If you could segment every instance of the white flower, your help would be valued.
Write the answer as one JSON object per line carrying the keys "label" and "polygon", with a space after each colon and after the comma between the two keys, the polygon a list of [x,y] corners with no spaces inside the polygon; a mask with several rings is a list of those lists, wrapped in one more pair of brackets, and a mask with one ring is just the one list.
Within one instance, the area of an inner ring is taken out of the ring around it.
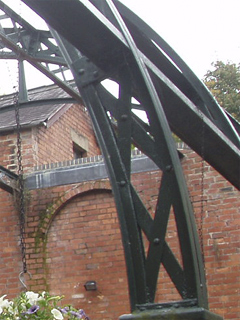
{"label": "white flower", "polygon": [[0,302],[4,300],[3,299],[7,296],[6,294],[0,297]]}
{"label": "white flower", "polygon": [[62,320],[63,318],[63,316],[61,312],[55,308],[51,310],[52,315],[53,313],[54,318],[58,320]]}
{"label": "white flower", "polygon": [[11,304],[12,303],[7,300],[9,299],[5,299],[5,300],[3,299],[7,296],[6,295],[2,295],[4,296],[0,297],[0,306],[1,310],[0,313],[2,313],[4,308],[8,308]]}
{"label": "white flower", "polygon": [[46,299],[45,298],[46,292],[44,291],[40,294],[39,295],[39,296],[37,300],[38,301]]}
{"label": "white flower", "polygon": [[38,294],[31,291],[27,291],[26,294],[26,296],[28,300],[31,305],[36,304],[36,303],[39,299],[39,295]]}

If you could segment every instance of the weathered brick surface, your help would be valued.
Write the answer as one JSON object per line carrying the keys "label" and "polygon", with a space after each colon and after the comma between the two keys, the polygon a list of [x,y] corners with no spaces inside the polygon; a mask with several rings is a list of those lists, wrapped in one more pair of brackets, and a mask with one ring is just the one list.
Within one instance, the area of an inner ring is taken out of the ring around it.
{"label": "weathered brick surface", "polygon": [[100,154],[100,152],[95,139],[91,125],[91,123],[87,113],[83,107],[78,105],[74,105],[69,109],[56,121],[48,128],[42,126],[37,129],[36,136],[36,156],[35,165],[45,164],[50,163],[68,160],[73,158],[73,148],[71,136],[71,131],[72,129],[79,134],[89,139],[89,149],[88,156]]}
{"label": "weathered brick surface", "polygon": [[[205,163],[193,152],[189,150],[183,162],[184,167],[197,222],[200,227],[202,218],[203,220],[202,225],[205,263],[207,278],[210,308],[212,311],[221,315],[226,319],[236,320],[240,318],[240,303],[239,299],[240,289],[240,225],[239,217],[240,211],[240,201],[239,192],[212,168]],[[196,187],[200,188],[200,192],[196,194]],[[199,183],[196,182],[200,173]],[[198,166],[201,169],[199,174]],[[192,171],[192,167],[197,168]]]}
{"label": "weathered brick surface", "polygon": [[[29,204],[26,217],[27,244],[27,261],[29,270],[32,274],[32,279],[28,281],[29,288],[36,291],[47,290],[55,294],[64,294],[68,302],[85,309],[93,320],[117,319],[119,315],[129,312],[129,308],[126,273],[119,224],[110,185],[108,180],[101,180],[31,191]],[[217,173],[190,150],[183,150],[185,157],[182,163],[196,217],[197,225],[202,235],[209,296],[210,310],[221,315],[226,319],[240,320],[240,306],[239,297],[240,283],[239,278],[240,244],[239,193]],[[73,158],[70,131],[73,128],[81,134],[89,138],[89,156],[100,154],[88,117],[84,115],[83,109],[77,106],[73,106],[48,128],[42,126],[23,132],[22,137],[24,172],[31,172],[36,165],[67,160]],[[18,277],[22,269],[19,241],[19,227],[18,216],[14,204],[14,197],[4,191],[0,191],[0,205],[2,246],[0,252],[1,292],[13,297],[21,288]],[[161,176],[159,172],[146,172],[133,175],[133,182],[148,210],[154,215]],[[17,163],[16,154],[16,134],[10,133],[0,136],[0,163],[12,170],[16,170]],[[161,268],[156,300],[160,302],[180,299],[178,294],[171,283],[165,271]],[[171,212],[167,241],[181,262],[174,218]],[[86,292],[83,286],[86,280],[96,280],[98,285],[98,292]],[[75,116],[79,111],[79,117]]]}
{"label": "weathered brick surface", "polygon": [[[89,149],[87,155],[89,157],[100,154],[100,152],[91,124],[87,111],[81,106],[74,104],[71,108],[66,110],[61,116],[54,121],[53,120],[47,128],[43,125],[29,129],[21,130],[21,142],[22,162],[25,174],[31,172],[35,166],[73,159],[73,142],[71,136],[71,130],[74,130],[78,134],[88,139],[88,145]],[[9,170],[17,172],[18,163],[17,152],[17,134],[14,132],[8,132],[5,136],[3,133],[0,137],[0,163]]]}
{"label": "weathered brick surface", "polygon": [[0,205],[1,211],[0,228],[1,245],[0,256],[0,268],[1,272],[0,291],[2,294],[6,293],[10,296],[14,296],[16,292],[20,290],[19,274],[22,270],[21,257],[19,245],[19,221],[18,216],[15,209],[13,199],[11,195],[4,191],[0,192]]}
{"label": "weathered brick surface", "polygon": [[[115,318],[120,314],[129,312],[129,307],[127,295],[127,281],[125,272],[123,251],[121,245],[121,239],[116,212],[109,185],[105,185],[108,181],[90,182],[80,185],[54,188],[37,192],[38,203],[32,211],[32,215],[39,211],[43,215],[52,210],[53,218],[45,217],[46,223],[31,229],[34,233],[40,227],[46,241],[41,252],[32,257],[30,267],[34,276],[32,283],[32,288],[36,289],[45,287],[56,294],[64,292],[68,301],[87,310],[91,317],[97,319],[106,319]],[[197,225],[201,224],[201,219],[203,219],[202,227],[205,261],[208,285],[210,308],[213,312],[220,314],[226,319],[239,319],[239,219],[239,194],[212,169],[204,163],[204,177],[198,180],[198,184],[203,181],[204,186],[203,193],[194,193],[199,171],[190,170],[192,151],[189,158],[185,158],[183,165],[186,175],[192,201],[196,215]],[[136,173],[133,181],[148,209],[154,214],[160,179],[159,172]],[[159,302],[177,300],[179,296],[165,271],[161,269],[159,284],[155,300]],[[170,217],[167,239],[173,251],[180,259],[176,228],[173,216]],[[99,292],[86,292],[83,287],[86,280],[95,280],[98,284]],[[216,191],[215,182],[218,187],[218,193],[208,192],[212,187]],[[209,186],[205,184],[209,177],[214,180]],[[233,200],[234,206],[229,206],[229,198]],[[44,263],[42,269],[41,265],[41,258]],[[39,249],[42,243],[38,240]],[[195,154],[195,161],[199,161]],[[36,243],[31,245],[36,247]],[[144,188],[147,184],[148,188]]]}

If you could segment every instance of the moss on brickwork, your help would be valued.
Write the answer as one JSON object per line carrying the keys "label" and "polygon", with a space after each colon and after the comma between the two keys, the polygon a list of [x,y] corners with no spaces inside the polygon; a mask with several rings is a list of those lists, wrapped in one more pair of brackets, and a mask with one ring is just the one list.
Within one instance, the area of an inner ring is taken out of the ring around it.
{"label": "moss on brickwork", "polygon": [[53,220],[56,212],[56,208],[60,206],[64,201],[60,195],[60,197],[47,205],[45,210],[41,211],[39,215],[39,222],[37,230],[34,238],[35,240],[35,252],[36,254],[40,254],[42,255],[43,263],[42,262],[43,275],[42,279],[44,283],[46,292],[47,291],[49,291],[49,286],[47,281],[48,277],[47,251],[48,233],[51,223]]}

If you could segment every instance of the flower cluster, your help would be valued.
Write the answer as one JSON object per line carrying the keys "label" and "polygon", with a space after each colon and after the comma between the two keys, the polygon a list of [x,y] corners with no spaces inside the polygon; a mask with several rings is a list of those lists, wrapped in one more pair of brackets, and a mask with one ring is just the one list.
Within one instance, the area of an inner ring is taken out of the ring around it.
{"label": "flower cluster", "polygon": [[11,301],[5,298],[6,294],[0,297],[0,320],[89,320],[89,319],[81,308],[79,311],[71,306],[60,306],[60,302],[63,297],[57,296],[52,296],[45,292],[38,294],[31,291],[22,292],[18,297]]}

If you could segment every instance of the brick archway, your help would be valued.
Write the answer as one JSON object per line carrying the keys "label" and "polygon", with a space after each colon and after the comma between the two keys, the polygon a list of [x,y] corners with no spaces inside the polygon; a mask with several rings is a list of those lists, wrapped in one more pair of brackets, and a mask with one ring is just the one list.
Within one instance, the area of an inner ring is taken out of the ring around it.
{"label": "brick archway", "polygon": [[[111,315],[111,318],[116,318],[118,314],[111,313],[115,306],[119,304],[120,313],[124,312],[128,303],[128,296],[124,255],[120,229],[114,199],[109,189],[104,188],[90,189],[68,198],[66,202],[55,211],[55,214],[47,231],[45,246],[45,275],[49,292],[55,295],[65,294],[64,303],[71,303],[77,308],[83,308],[90,317],[100,320],[103,312]],[[99,290],[99,292],[85,292],[84,283],[89,280],[96,280]],[[117,286],[118,290],[112,290]],[[122,299],[119,299],[120,291]],[[94,310],[91,308],[94,304]]]}
{"label": "brick archway", "polygon": [[65,186],[60,192],[53,193],[56,197],[52,196],[52,200],[48,203],[43,211],[41,211],[40,218],[36,227],[35,231],[28,233],[27,240],[27,249],[26,247],[28,270],[32,274],[32,278],[28,280],[28,285],[31,290],[41,291],[42,290],[48,290],[47,277],[47,270],[46,266],[47,262],[46,257],[46,249],[48,234],[51,225],[55,218],[61,210],[65,206],[75,198],[84,194],[91,192],[104,190],[110,192],[111,188],[109,181],[107,180],[95,181],[91,181],[69,186]]}
{"label": "brick archway", "polygon": [[92,190],[111,190],[110,182],[107,180],[102,180],[100,181],[91,181],[75,185],[70,187],[62,192],[57,198],[57,199],[54,198],[52,202],[48,204],[44,217],[40,222],[38,228],[38,232],[42,233],[46,237],[51,224],[55,217],[61,209],[62,208],[70,201],[75,197]]}

